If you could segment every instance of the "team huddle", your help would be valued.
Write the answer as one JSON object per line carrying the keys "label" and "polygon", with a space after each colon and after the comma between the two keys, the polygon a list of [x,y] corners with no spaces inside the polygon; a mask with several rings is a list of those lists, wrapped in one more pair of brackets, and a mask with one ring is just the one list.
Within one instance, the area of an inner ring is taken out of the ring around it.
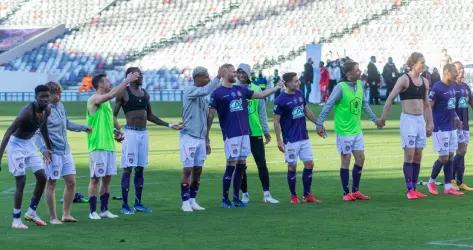
{"label": "team huddle", "polygon": [[[364,141],[361,124],[361,113],[365,113],[378,128],[383,128],[393,102],[399,95],[402,108],[400,123],[401,145],[404,151],[403,169],[408,200],[426,197],[417,188],[423,149],[426,145],[427,137],[432,136],[433,146],[439,157],[433,164],[428,190],[431,195],[438,195],[436,179],[443,167],[444,174],[444,195],[463,195],[461,190],[472,191],[463,181],[465,166],[464,158],[469,140],[468,108],[473,105],[472,92],[464,81],[463,65],[459,62],[444,65],[442,80],[430,86],[427,80],[421,76],[426,61],[421,53],[413,52],[407,61],[410,71],[399,78],[386,102],[380,118],[372,111],[364,94],[359,65],[353,61],[346,61],[342,70],[346,77],[335,86],[318,117],[310,109],[301,91],[298,75],[292,72],[285,73],[280,84],[263,91],[250,81],[251,67],[247,64],[241,64],[236,68],[230,64],[224,64],[219,68],[217,76],[211,80],[207,68],[197,66],[192,73],[194,85],[185,88],[183,98],[182,123],[173,124],[163,121],[153,113],[148,93],[141,87],[143,79],[139,67],[127,68],[125,81],[113,88],[105,73],[95,76],[91,82],[96,91],[87,101],[86,125],[76,124],[68,120],[64,106],[61,102],[61,86],[52,82],[35,87],[35,101],[23,108],[5,133],[0,148],[0,160],[7,149],[9,170],[16,180],[12,228],[28,229],[21,219],[21,207],[26,179],[26,170],[30,168],[36,178],[36,185],[24,219],[40,226],[48,225],[35,213],[41,197],[45,193],[51,225],[78,221],[71,214],[71,206],[74,198],[76,169],[66,136],[67,130],[87,133],[90,179],[88,188],[89,202],[89,219],[118,218],[108,208],[111,178],[117,174],[115,150],[115,141],[122,143],[121,164],[122,171],[121,184],[122,214],[130,215],[136,212],[150,213],[151,209],[143,205],[144,170],[148,165],[148,142],[147,121],[180,131],[179,142],[182,171],[181,186],[182,212],[205,210],[197,201],[201,174],[207,155],[211,153],[209,134],[215,115],[218,117],[224,143],[225,169],[222,181],[222,208],[246,207],[251,199],[248,192],[246,159],[251,153],[256,163],[263,193],[263,202],[276,204],[280,202],[271,195],[269,176],[265,154],[265,145],[271,141],[266,109],[265,98],[280,90],[274,102],[274,127],[278,149],[283,153],[287,168],[287,180],[292,204],[321,202],[311,191],[314,164],[311,144],[306,124],[307,119],[315,124],[317,134],[323,138],[328,137],[323,125],[333,108],[337,150],[341,157],[340,176],[343,201],[370,200],[369,196],[360,192],[360,183],[365,160]],[[55,183],[62,177],[65,182],[62,219],[58,218],[55,205]],[[296,169],[299,159],[303,165],[302,175],[303,193],[300,200],[296,190]],[[135,195],[133,207],[128,201],[130,181],[133,171]],[[123,132],[117,116],[123,108],[126,122]],[[355,158],[352,170],[352,185],[349,189],[351,155]],[[233,195],[229,198],[229,190],[233,183]],[[100,210],[97,210],[97,197],[100,201]],[[110,101],[115,97],[114,109]]]}

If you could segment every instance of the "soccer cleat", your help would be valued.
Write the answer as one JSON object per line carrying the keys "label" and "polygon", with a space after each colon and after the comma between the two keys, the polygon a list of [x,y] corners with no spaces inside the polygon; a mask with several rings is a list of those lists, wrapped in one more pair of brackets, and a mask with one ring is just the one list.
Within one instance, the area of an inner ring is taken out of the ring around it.
{"label": "soccer cleat", "polygon": [[232,203],[229,199],[223,199],[222,202],[222,208],[232,208],[234,207]]}
{"label": "soccer cleat", "polygon": [[368,200],[371,198],[368,196],[363,194],[359,191],[352,193],[352,195],[355,199],[360,200]]}
{"label": "soccer cleat", "polygon": [[202,211],[206,209],[202,207],[196,202],[195,198],[192,198],[188,201],[190,201],[190,204],[193,210],[196,211]]}
{"label": "soccer cleat", "polygon": [[310,194],[306,195],[308,196],[303,196],[303,199],[302,199],[304,203],[311,203],[320,204],[321,202],[321,201],[317,199],[314,195]]}
{"label": "soccer cleat", "polygon": [[276,204],[280,203],[279,201],[275,199],[270,195],[265,195],[263,198],[263,203]]}
{"label": "soccer cleat", "polygon": [[444,194],[447,195],[459,196],[465,194],[462,192],[457,191],[453,188],[448,188],[450,189],[444,189]]}
{"label": "soccer cleat", "polygon": [[470,187],[464,183],[463,183],[459,186],[460,190],[467,191],[473,191],[473,188]]}
{"label": "soccer cleat", "polygon": [[457,184],[456,180],[451,180],[451,184],[452,186],[456,191],[460,191],[460,189],[458,185]]}
{"label": "soccer cleat", "polygon": [[428,183],[427,185],[429,193],[431,193],[433,195],[438,195],[437,186],[434,182],[430,182],[432,183]]}
{"label": "soccer cleat", "polygon": [[24,217],[25,220],[31,222],[32,222],[38,226],[45,226],[48,224],[42,220],[38,215],[29,215],[27,212]]}
{"label": "soccer cleat", "polygon": [[238,199],[234,199],[233,202],[234,207],[238,207],[243,208],[247,207],[247,204],[243,203],[242,201]]}
{"label": "soccer cleat", "polygon": [[354,201],[356,200],[356,196],[355,198],[352,193],[348,193],[344,195],[343,195],[342,199],[344,200],[342,201]]}
{"label": "soccer cleat", "polygon": [[14,219],[11,226],[14,229],[28,229],[28,225],[27,227],[25,224],[24,225],[20,219]]}
{"label": "soccer cleat", "polygon": [[89,214],[89,219],[94,220],[100,220],[101,218],[98,214],[97,212],[94,212]]}
{"label": "soccer cleat", "polygon": [[184,201],[182,203],[181,210],[184,212],[193,212],[193,209],[192,208],[189,200]]}
{"label": "soccer cleat", "polygon": [[133,208],[132,210],[129,206],[125,205],[127,206],[122,206],[121,211],[122,214],[127,215],[133,215],[135,213]]}
{"label": "soccer cleat", "polygon": [[291,198],[290,203],[295,204],[293,205],[297,205],[300,204],[300,200],[299,199],[296,195],[292,195]]}
{"label": "soccer cleat", "polygon": [[244,204],[248,204],[250,200],[249,197],[249,193],[247,192],[245,193],[243,193],[242,196],[241,202],[246,203]]}
{"label": "soccer cleat", "polygon": [[62,222],[58,219],[52,219],[51,221],[50,219],[50,224],[53,225],[60,225],[64,223]]}
{"label": "soccer cleat", "polygon": [[412,200],[419,199],[418,195],[417,194],[414,190],[409,190],[411,191],[408,191],[406,195],[409,200]]}
{"label": "soccer cleat", "polygon": [[426,195],[416,190],[413,190],[413,191],[416,195],[418,198],[424,198],[428,195]]}
{"label": "soccer cleat", "polygon": [[114,214],[107,210],[105,211],[100,213],[100,217],[102,218],[106,218],[113,219],[120,217],[119,216]]}
{"label": "soccer cleat", "polygon": [[151,209],[147,208],[141,204],[135,204],[134,206],[134,210],[137,212],[147,213],[151,213],[152,211]]}

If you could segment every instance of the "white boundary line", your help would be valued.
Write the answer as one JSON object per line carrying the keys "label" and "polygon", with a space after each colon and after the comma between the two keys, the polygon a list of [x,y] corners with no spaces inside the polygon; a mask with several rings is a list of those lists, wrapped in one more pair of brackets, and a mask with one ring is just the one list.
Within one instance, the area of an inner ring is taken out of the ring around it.
{"label": "white boundary line", "polygon": [[435,241],[431,241],[426,244],[432,245],[456,247],[461,248],[473,248],[473,244],[469,245],[470,244],[464,244],[454,243],[457,242],[462,241],[469,240],[473,239],[473,237],[468,238],[456,239],[451,240]]}

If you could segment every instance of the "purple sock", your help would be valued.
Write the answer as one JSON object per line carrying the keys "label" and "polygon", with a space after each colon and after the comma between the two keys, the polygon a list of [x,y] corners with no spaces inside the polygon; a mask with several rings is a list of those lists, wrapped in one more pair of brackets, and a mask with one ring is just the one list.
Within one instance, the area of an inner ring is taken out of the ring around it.
{"label": "purple sock", "polygon": [[96,212],[96,206],[97,198],[96,196],[93,196],[89,197],[89,207],[90,213]]}
{"label": "purple sock", "polygon": [[108,209],[109,193],[105,193],[100,196],[101,206],[101,212],[107,211]]}
{"label": "purple sock", "polygon": [[122,199],[122,206],[128,206],[128,196],[130,180],[130,173],[125,171],[124,171],[121,179],[121,183]]}
{"label": "purple sock", "polygon": [[344,194],[345,195],[349,193],[349,186],[348,188],[349,182],[349,170],[344,168],[340,168],[340,176],[342,187]]}
{"label": "purple sock", "polygon": [[182,201],[187,201],[189,199],[190,193],[190,189],[188,184],[184,183],[182,183],[181,186],[181,197]]}
{"label": "purple sock", "polygon": [[33,210],[36,211],[37,207],[39,203],[40,199],[38,199],[33,196],[30,202],[30,203],[29,207]]}
{"label": "purple sock", "polygon": [[435,180],[439,174],[442,168],[442,163],[438,160],[437,159],[434,163],[434,164],[432,168],[431,176],[430,178]]}
{"label": "purple sock", "polygon": [[311,191],[312,177],[313,169],[308,169],[304,168],[303,171],[302,177],[303,185],[304,196],[310,195]]}
{"label": "purple sock", "polygon": [[236,166],[233,178],[233,199],[235,200],[239,200],[239,196],[244,172],[246,167],[246,164],[237,164],[237,166]]}
{"label": "purple sock", "polygon": [[361,181],[362,167],[360,166],[355,164],[352,170],[352,176],[353,180],[352,181],[352,192],[356,192],[359,191],[360,179]]}
{"label": "purple sock", "polygon": [[413,190],[413,184],[412,186],[413,180],[413,167],[411,163],[405,162],[404,162],[403,166],[403,170],[405,179],[405,183],[407,191],[409,191]]}
{"label": "purple sock", "polygon": [[[459,160],[459,166],[456,173],[457,184],[460,185],[463,183],[463,179],[465,168],[464,156],[457,155],[460,159]],[[457,157],[456,155],[455,157]]]}
{"label": "purple sock", "polygon": [[135,205],[141,205],[142,199],[142,195],[144,180],[143,169],[142,167],[138,167],[136,168],[135,169],[134,183],[135,189]]}
{"label": "purple sock", "polygon": [[223,199],[228,200],[228,194],[232,178],[234,170],[235,170],[235,166],[226,166],[226,169],[222,179],[222,193]]}
{"label": "purple sock", "polygon": [[444,165],[444,184],[448,184],[451,183],[453,173],[452,170],[452,160],[448,160],[447,164]]}
{"label": "purple sock", "polygon": [[200,184],[199,182],[192,182],[190,186],[190,198],[196,198],[199,188]]}
{"label": "purple sock", "polygon": [[288,170],[287,175],[287,179],[291,195],[295,196],[296,194],[296,173],[297,172]]}
{"label": "purple sock", "polygon": [[415,191],[416,189],[416,187],[418,180],[420,172],[420,163],[411,163],[411,164],[413,168],[413,187]]}

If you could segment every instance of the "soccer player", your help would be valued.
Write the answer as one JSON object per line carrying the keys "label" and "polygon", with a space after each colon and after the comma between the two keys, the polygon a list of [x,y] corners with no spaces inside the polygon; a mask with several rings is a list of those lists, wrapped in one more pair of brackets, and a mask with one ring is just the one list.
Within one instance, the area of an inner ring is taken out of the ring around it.
{"label": "soccer player", "polygon": [[[86,126],[75,124],[68,119],[63,103],[61,101],[61,94],[62,90],[60,85],[54,82],[49,82],[45,84],[49,89],[50,95],[50,103],[51,113],[48,118],[47,125],[52,147],[51,163],[46,166],[47,181],[45,194],[50,216],[50,224],[62,224],[62,222],[78,222],[71,214],[71,206],[75,195],[76,173],[76,169],[69,146],[67,138],[67,130],[78,132],[91,132],[91,128]],[[56,210],[55,189],[57,180],[62,177],[65,182],[64,193],[63,212],[62,219],[58,221]],[[47,153],[47,147],[37,131],[36,140],[36,144],[41,152]]]}
{"label": "soccer player", "polygon": [[303,162],[304,168],[302,176],[303,186],[303,201],[317,204],[321,202],[311,193],[312,175],[314,165],[311,145],[306,127],[306,117],[315,124],[316,118],[313,112],[309,109],[302,93],[299,89],[301,84],[295,72],[284,73],[282,78],[285,88],[275,101],[274,112],[274,127],[279,150],[285,154],[285,160],[288,165],[287,179],[291,195],[290,203],[297,204],[301,204],[296,193],[296,169],[298,158]]}
{"label": "soccer player", "polygon": [[[87,104],[87,124],[93,129],[88,135],[88,140],[90,179],[88,190],[89,196],[89,206],[90,210],[89,219],[96,220],[103,218],[117,218],[118,216],[111,213],[108,209],[108,204],[110,193],[110,186],[111,176],[116,175],[115,156],[115,139],[123,138],[121,133],[114,133],[114,123],[112,110],[110,100],[117,96],[117,94],[124,90],[128,84],[134,82],[140,78],[138,71],[127,75],[126,79],[112,90],[111,83],[105,74],[99,74],[93,77],[92,83],[96,93],[89,98]],[[100,181],[102,182],[100,191],[101,211],[100,216],[96,211],[96,207],[98,186]]]}
{"label": "soccer player", "polygon": [[431,176],[428,185],[429,192],[434,195],[438,194],[435,180],[443,166],[444,174],[444,194],[457,196],[464,194],[454,189],[451,183],[453,176],[452,162],[454,153],[457,149],[458,144],[457,139],[457,132],[456,128],[461,129],[461,122],[456,112],[455,82],[457,78],[457,71],[454,64],[446,64],[443,69],[443,75],[442,80],[433,84],[429,97],[432,109],[434,125],[433,136],[433,145],[434,149],[439,155],[432,168]]}
{"label": "soccer player", "polygon": [[44,85],[38,85],[35,89],[35,101],[22,108],[18,115],[7,130],[3,138],[0,148],[0,166],[5,149],[7,149],[9,171],[14,176],[16,184],[16,188],[14,196],[14,203],[12,228],[19,229],[28,229],[28,227],[21,222],[21,207],[24,189],[26,181],[26,170],[31,169],[36,178],[36,183],[32,198],[28,210],[24,216],[25,220],[34,222],[37,226],[45,226],[47,225],[37,214],[36,210],[44,190],[45,185],[47,180],[45,172],[43,159],[38,155],[38,151],[34,143],[33,137],[39,128],[46,144],[46,149],[44,152],[44,161],[49,164],[51,157],[51,145],[48,133],[47,124],[47,119],[51,111],[48,106],[50,97],[49,88]]}
{"label": "soccer player", "polygon": [[464,65],[458,61],[453,63],[454,64],[458,73],[455,86],[456,105],[456,112],[460,119],[462,123],[463,127],[457,130],[458,146],[455,156],[453,160],[453,176],[452,185],[458,190],[473,191],[473,188],[470,187],[463,182],[463,177],[465,169],[465,162],[464,160],[470,138],[469,129],[469,125],[468,106],[473,107],[473,96],[469,86],[464,82]]}
{"label": "soccer player", "polygon": [[406,64],[410,70],[407,74],[402,75],[397,81],[393,89],[386,100],[383,113],[380,119],[382,125],[384,125],[394,100],[399,94],[401,101],[402,111],[400,119],[400,123],[401,145],[404,150],[404,160],[403,169],[407,191],[406,195],[408,199],[416,199],[425,197],[425,195],[416,190],[416,185],[419,175],[422,156],[422,151],[426,144],[426,136],[431,136],[433,128],[432,113],[428,98],[429,88],[428,80],[420,76],[426,63],[423,54],[414,51],[409,57]]}
{"label": "soccer player", "polygon": [[[120,129],[121,127],[118,121],[118,113],[122,107],[125,114],[126,122],[124,133],[124,138],[122,148],[121,165],[123,172],[121,181],[122,199],[122,207],[121,212],[126,215],[134,214],[134,211],[148,213],[153,211],[142,204],[142,193],[144,181],[144,169],[148,164],[148,142],[147,121],[163,126],[179,130],[181,126],[166,122],[157,117],[152,111],[150,103],[150,98],[147,92],[141,87],[143,82],[142,73],[140,69],[136,67],[131,67],[126,70],[126,75],[133,73],[139,75],[138,79],[132,81],[128,87],[117,95],[113,113],[114,117],[114,122],[117,133],[121,133]],[[128,206],[128,197],[130,178],[133,168],[135,171],[134,181],[135,193],[135,199],[133,209]]]}
{"label": "soccer player", "polygon": [[207,154],[210,154],[210,144],[206,143],[207,133],[208,106],[207,96],[215,90],[220,84],[222,70],[220,68],[216,78],[210,82],[209,74],[207,69],[203,67],[195,67],[192,73],[194,81],[194,85],[188,86],[184,91],[183,106],[183,112],[182,117],[184,124],[180,137],[180,155],[183,166],[181,185],[181,194],[182,204],[181,209],[185,212],[191,212],[195,210],[206,210],[197,203],[196,198],[199,188],[202,169]]}
{"label": "soccer player", "polygon": [[[222,86],[218,87],[211,95],[211,101],[208,119],[208,131],[210,130],[215,113],[218,112],[219,121],[224,141],[225,154],[227,160],[226,169],[223,178],[223,192],[222,207],[226,208],[239,207],[247,207],[239,198],[239,194],[243,173],[246,166],[246,159],[250,151],[249,127],[248,112],[248,100],[253,98],[262,99],[276,92],[280,87],[269,88],[261,92],[255,92],[243,86],[233,85],[236,81],[236,74],[235,67],[229,63],[222,65]],[[228,195],[229,188],[233,177],[233,203],[229,200]]]}
{"label": "soccer player", "polygon": [[[363,84],[360,79],[361,71],[357,62],[352,61],[348,61],[343,65],[342,70],[346,77],[346,81],[341,82],[335,86],[317,120],[317,132],[322,138],[326,133],[323,124],[334,106],[334,114],[335,128],[337,147],[341,157],[341,162],[340,175],[343,192],[343,201],[368,200],[369,196],[362,194],[359,190],[360,181],[365,158],[364,149],[364,139],[361,126],[361,115],[362,111],[368,115],[369,119],[375,123],[380,128],[381,124],[371,109],[367,100],[365,100],[363,93]],[[355,163],[352,170],[352,193],[349,189],[349,167],[352,153],[355,159]]]}
{"label": "soccer player", "polygon": [[[275,204],[280,202],[274,198],[271,195],[269,187],[269,175],[265,155],[265,144],[267,144],[271,141],[271,137],[269,133],[269,128],[267,120],[266,105],[264,100],[250,99],[248,102],[250,137],[251,152],[258,169],[259,178],[261,182],[263,191],[263,203],[271,203]],[[251,83],[249,77],[251,74],[251,67],[247,64],[240,64],[237,69],[237,77],[240,84],[255,92],[262,92],[261,88],[255,84]],[[243,178],[241,186],[242,193],[242,203],[249,203],[249,196],[247,184],[247,178],[246,167],[243,174]]]}

